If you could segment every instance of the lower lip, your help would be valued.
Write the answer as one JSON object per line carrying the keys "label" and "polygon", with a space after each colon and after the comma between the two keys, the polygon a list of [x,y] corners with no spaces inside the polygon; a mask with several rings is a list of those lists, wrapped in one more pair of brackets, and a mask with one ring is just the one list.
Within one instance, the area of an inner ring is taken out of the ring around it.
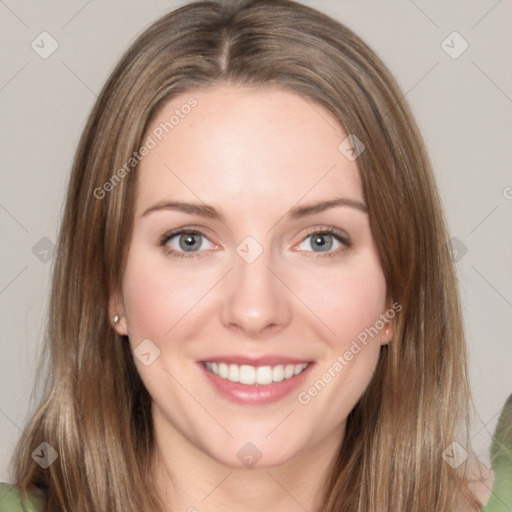
{"label": "lower lip", "polygon": [[254,405],[261,404],[269,404],[280,400],[303,384],[314,364],[309,362],[308,367],[299,374],[287,379],[267,385],[246,385],[229,381],[221,378],[213,373],[207,370],[203,364],[199,363],[208,380],[219,393],[230,400],[237,403]]}

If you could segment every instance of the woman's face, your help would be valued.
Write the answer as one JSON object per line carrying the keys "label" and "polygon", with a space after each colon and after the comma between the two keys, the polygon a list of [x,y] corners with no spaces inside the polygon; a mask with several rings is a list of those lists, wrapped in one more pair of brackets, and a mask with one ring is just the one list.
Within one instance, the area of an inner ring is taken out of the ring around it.
{"label": "woman's face", "polygon": [[138,170],[134,226],[121,293],[111,298],[111,314],[119,313],[118,333],[128,334],[138,371],[153,400],[153,413],[157,440],[232,467],[280,465],[322,451],[330,456],[343,436],[346,418],[368,385],[377,362],[381,345],[389,341],[393,331],[384,320],[395,315],[386,297],[385,281],[370,229],[359,172],[344,132],[328,110],[294,93],[275,88],[253,89],[232,85],[222,85],[205,92],[193,92],[174,98],[161,111],[144,137],[145,155]]}

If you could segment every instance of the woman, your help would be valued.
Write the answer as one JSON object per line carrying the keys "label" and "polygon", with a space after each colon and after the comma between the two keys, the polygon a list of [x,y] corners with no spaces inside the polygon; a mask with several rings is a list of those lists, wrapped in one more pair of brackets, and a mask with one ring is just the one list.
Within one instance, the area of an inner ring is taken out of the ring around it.
{"label": "woman", "polygon": [[[14,458],[15,479],[29,495],[24,505],[49,511],[304,510],[333,511],[479,510],[489,496],[491,482],[482,477],[470,446],[467,425],[469,397],[463,329],[444,223],[428,159],[416,125],[393,78],[372,51],[347,28],[312,9],[286,0],[250,0],[233,2],[195,2],[166,15],[144,32],[123,57],[99,96],[82,137],[73,168],[55,262],[48,329],[50,372],[46,396],[32,419]],[[4,487],[5,501],[18,498],[17,487]]]}

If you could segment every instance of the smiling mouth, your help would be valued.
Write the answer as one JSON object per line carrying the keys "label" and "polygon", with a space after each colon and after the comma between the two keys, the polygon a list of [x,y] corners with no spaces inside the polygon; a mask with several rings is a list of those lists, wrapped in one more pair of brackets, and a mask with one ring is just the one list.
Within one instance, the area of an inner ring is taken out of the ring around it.
{"label": "smiling mouth", "polygon": [[259,385],[264,386],[290,379],[304,371],[309,365],[309,363],[293,364],[285,364],[258,366],[230,364],[221,362],[214,362],[206,361],[203,364],[208,372],[212,373],[220,378],[234,383],[238,383],[246,385]]}

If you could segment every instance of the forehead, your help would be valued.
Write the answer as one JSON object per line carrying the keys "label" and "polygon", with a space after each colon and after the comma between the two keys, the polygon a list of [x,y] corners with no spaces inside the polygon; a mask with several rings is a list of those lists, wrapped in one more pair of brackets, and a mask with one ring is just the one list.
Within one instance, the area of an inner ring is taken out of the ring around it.
{"label": "forehead", "polygon": [[204,92],[196,90],[171,99],[160,110],[149,126],[143,141],[152,147],[139,166],[138,174],[137,211],[147,207],[151,201],[174,198],[200,200],[210,204],[244,206],[276,203],[292,206],[304,198],[304,202],[343,195],[363,202],[362,187],[356,162],[348,160],[338,147],[347,135],[335,117],[322,106],[296,93],[275,87],[252,88],[225,84]]}

